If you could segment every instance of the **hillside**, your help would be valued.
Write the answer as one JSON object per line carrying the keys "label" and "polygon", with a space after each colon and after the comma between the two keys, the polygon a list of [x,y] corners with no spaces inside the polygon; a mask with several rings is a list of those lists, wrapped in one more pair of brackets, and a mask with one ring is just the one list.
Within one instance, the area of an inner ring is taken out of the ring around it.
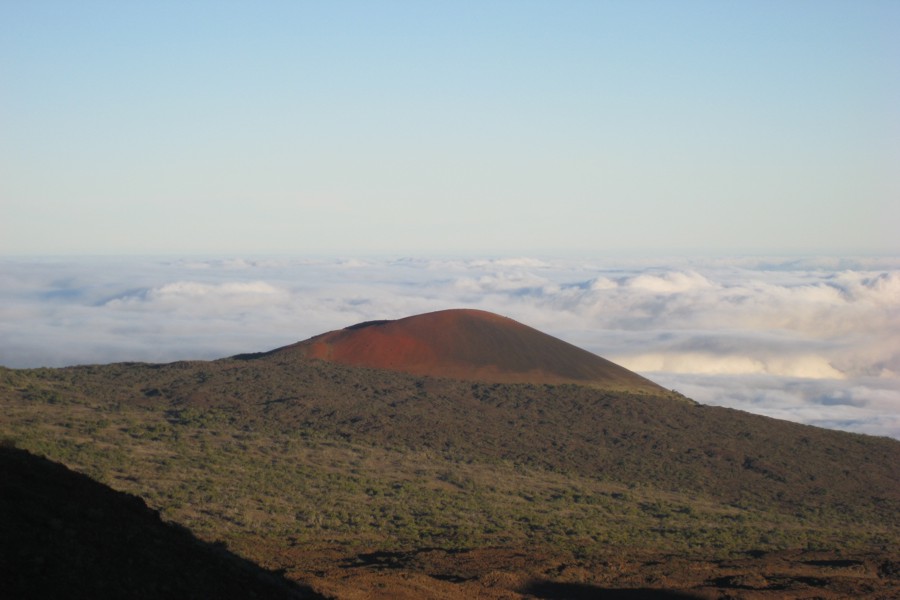
{"label": "hillside", "polygon": [[329,332],[278,350],[273,353],[319,359],[346,365],[393,370],[412,374],[483,382],[556,384],[575,383],[606,389],[659,393],[663,391],[658,385],[603,358],[506,317],[483,311],[467,309],[452,309],[423,314],[392,321],[372,321]]}
{"label": "hillside", "polygon": [[[900,442],[800,425],[697,403],[657,387],[622,388],[534,380],[514,383],[447,377],[465,361],[492,366],[491,372],[535,373],[526,359],[502,357],[550,341],[514,326],[519,342],[507,352],[478,353],[483,344],[446,343],[457,352],[429,359],[429,375],[347,364],[311,356],[310,347],[325,341],[340,354],[360,346],[358,332],[379,331],[377,342],[418,328],[415,319],[349,328],[275,351],[208,362],[182,362],[163,365],[129,363],[37,370],[0,370],[0,438],[83,472],[117,490],[141,496],[149,506],[208,542],[222,541],[236,553],[325,594],[341,598],[435,597],[540,598],[585,597],[615,589],[621,598],[651,588],[664,597],[716,597],[722,589],[735,598],[827,597],[889,597],[897,582],[897,557],[888,550],[900,546]],[[512,327],[501,319],[499,332],[488,333],[488,339],[501,340]]]}
{"label": "hillside", "polygon": [[84,598],[125,597],[134,599],[181,598],[245,598],[300,599],[321,597],[230,553],[222,547],[201,542],[183,528],[165,523],[137,497],[115,491],[65,467],[14,448],[0,447],[0,572],[0,594],[5,598]]}

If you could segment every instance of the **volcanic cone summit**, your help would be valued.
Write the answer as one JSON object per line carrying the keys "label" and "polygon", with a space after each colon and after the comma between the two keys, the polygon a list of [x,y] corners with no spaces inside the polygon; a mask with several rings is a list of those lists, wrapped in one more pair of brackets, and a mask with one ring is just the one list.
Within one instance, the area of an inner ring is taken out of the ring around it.
{"label": "volcanic cone summit", "polygon": [[506,317],[485,311],[469,309],[452,309],[418,315],[396,320],[370,321],[320,335],[276,351],[296,353],[304,357],[354,366],[391,370],[420,375],[487,382],[552,384],[573,383],[618,390],[664,392],[663,388],[636,374],[601,357]]}

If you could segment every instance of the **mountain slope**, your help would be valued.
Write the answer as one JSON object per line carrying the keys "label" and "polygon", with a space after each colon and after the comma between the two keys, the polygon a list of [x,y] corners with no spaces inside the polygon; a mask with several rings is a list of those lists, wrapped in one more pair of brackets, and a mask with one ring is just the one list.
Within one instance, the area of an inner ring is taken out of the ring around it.
{"label": "mountain slope", "polygon": [[671,392],[655,394],[603,390],[583,385],[509,384],[439,380],[381,370],[363,369],[275,354],[259,362],[218,362],[219,371],[209,370],[201,387],[188,381],[185,388],[168,392],[192,406],[227,410],[236,420],[262,427],[271,422],[288,431],[315,431],[331,437],[379,446],[438,452],[459,460],[502,461],[626,484],[647,485],[672,492],[702,494],[719,502],[758,507],[774,507],[800,515],[823,509],[886,517],[900,506],[900,441],[830,430],[774,419],[728,408],[699,405]]}
{"label": "mountain slope", "polygon": [[[155,418],[151,434],[125,427],[139,445],[154,436],[186,443],[201,430],[242,432],[271,437],[289,436],[350,442],[376,448],[431,453],[442,460],[517,465],[629,486],[638,485],[737,507],[772,510],[804,519],[826,516],[830,522],[839,514],[875,524],[889,521],[900,507],[900,441],[835,431],[783,421],[726,408],[698,405],[670,392],[658,395],[599,390],[585,385],[505,384],[426,378],[387,370],[353,367],[276,352],[253,360],[224,360],[157,365],[123,364],[30,372],[11,372],[7,425],[30,437],[35,417],[63,422],[73,419],[78,406],[96,407],[84,414],[87,420],[128,408],[129,418]],[[108,443],[119,448],[127,439]],[[47,435],[60,435],[59,425]]]}
{"label": "mountain slope", "polygon": [[423,314],[392,321],[372,321],[329,332],[281,349],[274,352],[330,361],[347,365],[393,370],[412,374],[477,381],[508,383],[576,383],[611,389],[660,393],[662,388],[642,377],[592,353],[508,318],[481,310],[453,309]]}
{"label": "mountain slope", "polygon": [[[165,518],[188,527],[204,540],[227,540],[229,549],[325,593],[355,585],[345,578],[355,569],[379,577],[394,569],[414,569],[421,590],[459,586],[472,598],[495,584],[498,597],[564,597],[602,592],[620,554],[643,555],[650,577],[658,572],[654,555],[703,556],[719,569],[723,558],[791,549],[827,554],[799,554],[798,597],[812,597],[812,567],[828,570],[843,582],[852,570],[871,595],[846,592],[833,597],[889,597],[898,564],[884,549],[900,544],[900,441],[801,425],[724,408],[699,405],[675,393],[627,379],[634,388],[626,391],[600,376],[620,372],[536,331],[489,314],[449,311],[397,321],[362,324],[270,352],[218,360],[154,364],[123,363],[55,369],[0,370],[0,438],[83,471],[114,488],[140,495]],[[461,566],[484,551],[505,561],[547,565],[528,576],[555,582],[574,556],[585,568],[568,573],[570,583],[590,574],[594,585],[558,592],[499,577],[490,559],[471,572]],[[731,598],[780,598],[787,585],[777,572],[755,579],[738,579],[732,570],[727,577],[704,576],[704,587],[726,588]],[[466,378],[484,372],[531,379],[513,383]],[[643,576],[621,583],[642,588],[650,580]],[[424,592],[405,596],[385,592],[371,597],[429,597]],[[552,363],[562,355],[581,367]],[[422,368],[418,375],[398,370],[398,366]],[[445,567],[425,565],[437,554]],[[850,551],[873,559],[848,559]],[[372,578],[358,586],[372,590]]]}
{"label": "mountain slope", "polygon": [[137,598],[242,598],[259,597],[285,599],[322,598],[315,594],[228,552],[224,548],[199,541],[186,530],[161,521],[158,513],[149,509],[140,498],[115,491],[65,467],[21,450],[0,446],[0,570],[0,596],[7,598],[101,598],[106,597]]}

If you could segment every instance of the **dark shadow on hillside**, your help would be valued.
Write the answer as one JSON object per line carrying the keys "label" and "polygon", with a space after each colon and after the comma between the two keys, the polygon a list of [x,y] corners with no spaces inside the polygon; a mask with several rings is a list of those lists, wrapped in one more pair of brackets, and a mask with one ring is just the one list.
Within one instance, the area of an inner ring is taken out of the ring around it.
{"label": "dark shadow on hillside", "polygon": [[161,521],[158,513],[148,508],[141,498],[116,491],[62,465],[14,448],[0,446],[0,597],[21,599],[40,598],[130,598],[134,599],[167,598],[261,598],[282,599],[323,598],[317,594],[226,550],[224,545],[204,543],[184,528]]}
{"label": "dark shadow on hillside", "polygon": [[384,325],[391,322],[391,320],[372,320],[351,325],[344,328],[346,330],[356,330],[365,328],[370,327],[375,327],[379,326]]}
{"label": "dark shadow on hillside", "polygon": [[229,357],[230,360],[251,361],[267,357],[273,355],[275,351],[266,351],[264,352],[245,353],[239,354]]}
{"label": "dark shadow on hillside", "polygon": [[[465,549],[449,549],[433,547],[423,547],[408,551],[377,551],[358,554],[352,558],[345,559],[339,566],[344,569],[367,568],[377,570],[393,570],[410,568],[416,557],[422,554],[437,551],[447,556],[451,556],[467,552]],[[439,580],[448,578],[438,576]],[[454,576],[449,579],[460,579]]]}
{"label": "dark shadow on hillside", "polygon": [[660,589],[636,588],[606,588],[588,584],[547,581],[537,581],[531,583],[520,591],[543,600],[698,600],[699,596],[679,591]]}

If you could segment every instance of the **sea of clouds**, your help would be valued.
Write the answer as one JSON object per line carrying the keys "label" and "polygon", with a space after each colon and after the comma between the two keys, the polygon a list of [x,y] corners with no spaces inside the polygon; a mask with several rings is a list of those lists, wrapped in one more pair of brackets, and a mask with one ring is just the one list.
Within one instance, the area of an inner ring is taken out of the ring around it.
{"label": "sea of clouds", "polygon": [[437,258],[365,259],[274,258],[7,259],[0,262],[0,365],[19,368],[127,361],[166,362],[185,359],[213,359],[240,353],[267,350],[362,321],[397,318],[444,308],[471,307],[500,313],[610,359],[703,403],[721,405],[804,423],[900,439],[900,257],[851,258],[587,259],[441,259]]}

